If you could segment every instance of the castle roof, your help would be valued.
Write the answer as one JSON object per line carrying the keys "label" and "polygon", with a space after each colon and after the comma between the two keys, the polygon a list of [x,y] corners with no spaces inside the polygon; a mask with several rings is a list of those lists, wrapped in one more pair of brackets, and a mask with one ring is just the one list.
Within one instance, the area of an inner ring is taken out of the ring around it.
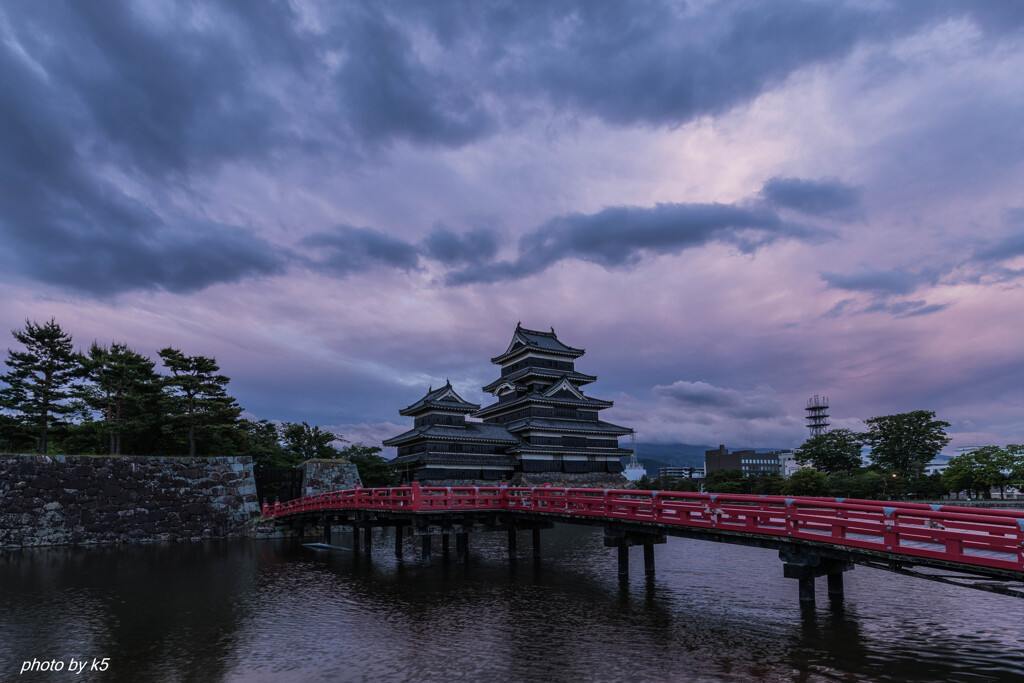
{"label": "castle roof", "polygon": [[526,367],[503,376],[483,387],[484,392],[492,393],[502,384],[506,382],[517,384],[519,380],[529,377],[539,377],[547,379],[557,379],[564,376],[570,378],[578,387],[595,381],[598,377],[574,371],[568,372],[564,370],[530,367]]}
{"label": "castle roof", "polygon": [[383,446],[398,446],[415,441],[429,438],[460,441],[485,441],[514,444],[520,441],[517,437],[509,433],[504,426],[491,423],[466,422],[465,424],[456,426],[435,424],[418,427],[384,441]]}
{"label": "castle roof", "polygon": [[575,358],[582,356],[586,351],[569,346],[559,341],[552,327],[551,332],[545,332],[527,329],[517,324],[512,340],[504,353],[491,359],[491,363],[502,364],[518,356],[531,351],[538,351]]}
{"label": "castle roof", "polygon": [[431,409],[440,409],[463,413],[468,413],[479,409],[480,405],[467,402],[454,391],[449,381],[446,385],[436,390],[429,389],[425,396],[409,406],[399,411],[400,415],[414,416]]}

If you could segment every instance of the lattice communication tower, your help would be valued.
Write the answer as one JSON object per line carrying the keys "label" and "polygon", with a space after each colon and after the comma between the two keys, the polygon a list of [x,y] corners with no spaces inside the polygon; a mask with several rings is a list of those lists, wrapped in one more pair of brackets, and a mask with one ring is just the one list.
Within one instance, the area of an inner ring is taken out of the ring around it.
{"label": "lattice communication tower", "polygon": [[828,412],[829,407],[827,398],[816,395],[809,399],[805,409],[807,412],[807,424],[812,438],[823,434],[827,432],[829,425],[828,419],[829,417]]}

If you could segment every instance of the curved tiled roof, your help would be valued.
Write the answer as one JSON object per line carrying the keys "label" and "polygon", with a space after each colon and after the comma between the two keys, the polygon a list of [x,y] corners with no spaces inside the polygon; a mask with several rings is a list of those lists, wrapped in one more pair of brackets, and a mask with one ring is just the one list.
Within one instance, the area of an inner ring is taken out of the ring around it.
{"label": "curved tiled roof", "polygon": [[478,410],[480,405],[467,402],[454,391],[449,381],[446,385],[436,390],[428,390],[427,394],[416,402],[398,412],[402,415],[413,416],[428,409],[446,409],[466,413]]}
{"label": "curved tiled roof", "polygon": [[427,438],[432,437],[452,440],[481,441],[491,441],[507,443],[517,443],[520,439],[508,432],[504,426],[491,423],[466,422],[464,426],[439,425],[435,424],[418,427],[399,435],[383,441],[383,446],[398,446],[420,437]]}
{"label": "curved tiled roof", "polygon": [[505,361],[529,350],[545,351],[551,353],[568,356],[575,358],[584,355],[584,350],[571,347],[558,340],[553,328],[548,332],[525,329],[520,324],[516,328],[512,340],[504,353],[491,359],[492,363],[500,364]]}

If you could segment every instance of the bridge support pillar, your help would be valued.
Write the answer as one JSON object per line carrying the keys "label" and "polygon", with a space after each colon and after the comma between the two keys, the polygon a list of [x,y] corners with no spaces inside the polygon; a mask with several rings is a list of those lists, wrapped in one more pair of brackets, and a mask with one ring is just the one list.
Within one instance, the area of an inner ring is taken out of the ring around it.
{"label": "bridge support pillar", "polygon": [[442,539],[442,554],[446,557],[450,554],[450,539],[448,533],[443,533],[441,537]]}
{"label": "bridge support pillar", "polygon": [[517,530],[513,528],[508,530],[507,534],[508,536],[508,553],[509,561],[512,562],[516,561],[517,557]]}
{"label": "bridge support pillar", "polygon": [[425,533],[421,538],[421,558],[422,566],[427,567],[431,566],[432,537]]}
{"label": "bridge support pillar", "polygon": [[645,574],[652,577],[655,573],[655,562],[654,547],[653,543],[646,543],[643,545],[644,551],[644,558]]}
{"label": "bridge support pillar", "polygon": [[352,529],[352,538],[353,552],[357,554],[360,552],[360,538],[359,527],[353,524]]}
{"label": "bridge support pillar", "polygon": [[403,555],[403,528],[400,524],[395,526],[395,557],[401,559]]}
{"label": "bridge support pillar", "polygon": [[464,564],[467,562],[468,548],[468,533],[464,532],[456,533],[456,560],[457,564]]}
{"label": "bridge support pillar", "polygon": [[323,523],[323,540],[324,544],[329,545],[331,544],[331,532],[332,534],[331,520],[325,516]]}
{"label": "bridge support pillar", "polygon": [[371,553],[372,545],[372,537],[371,533],[372,527],[366,526],[364,529],[363,537],[365,554],[366,553],[368,557]]}
{"label": "bridge support pillar", "polygon": [[844,581],[842,572],[840,572],[827,574],[828,590],[828,595],[831,597],[842,597],[844,594]]}
{"label": "bridge support pillar", "polygon": [[620,578],[628,577],[629,571],[628,545],[624,544],[618,546],[618,574]]}
{"label": "bridge support pillar", "polygon": [[784,577],[799,580],[799,600],[804,603],[813,603],[815,599],[815,578],[821,576],[828,576],[828,592],[831,597],[838,597],[843,595],[843,572],[853,569],[854,563],[841,559],[822,557],[814,551],[792,550],[779,550],[780,559],[784,562]]}
{"label": "bridge support pillar", "polygon": [[533,555],[535,559],[539,559],[541,556],[541,537],[540,528],[536,526],[532,528],[532,541]]}

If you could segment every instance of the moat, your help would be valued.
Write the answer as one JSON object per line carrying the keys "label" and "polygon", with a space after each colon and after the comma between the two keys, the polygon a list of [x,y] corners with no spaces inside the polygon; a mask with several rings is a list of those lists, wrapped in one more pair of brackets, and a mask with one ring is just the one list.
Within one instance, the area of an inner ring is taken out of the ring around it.
{"label": "moat", "polygon": [[[952,681],[1009,681],[1024,678],[1024,600],[946,586],[860,567],[847,574],[845,599],[830,602],[822,588],[815,607],[799,606],[794,581],[783,578],[776,552],[673,538],[658,548],[658,575],[650,581],[639,571],[623,584],[616,575],[615,549],[603,547],[601,530],[559,526],[543,533],[543,559],[535,565],[528,551],[510,568],[503,534],[476,534],[466,566],[436,553],[433,567],[421,567],[411,538],[404,562],[394,559],[391,533],[375,535],[372,559],[346,552],[313,552],[288,541],[231,541],[80,548],[27,549],[0,555],[0,680],[191,680],[256,681],[441,680]],[[17,674],[27,660],[110,659],[106,672]]]}

